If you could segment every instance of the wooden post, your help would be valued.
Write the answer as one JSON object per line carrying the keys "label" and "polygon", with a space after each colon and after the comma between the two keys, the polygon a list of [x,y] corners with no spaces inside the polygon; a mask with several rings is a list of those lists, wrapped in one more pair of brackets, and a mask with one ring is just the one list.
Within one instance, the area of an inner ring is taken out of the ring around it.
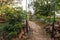
{"label": "wooden post", "polygon": [[28,34],[29,23],[28,25],[29,19],[29,14],[27,14],[26,17],[27,17],[26,22],[26,28]]}

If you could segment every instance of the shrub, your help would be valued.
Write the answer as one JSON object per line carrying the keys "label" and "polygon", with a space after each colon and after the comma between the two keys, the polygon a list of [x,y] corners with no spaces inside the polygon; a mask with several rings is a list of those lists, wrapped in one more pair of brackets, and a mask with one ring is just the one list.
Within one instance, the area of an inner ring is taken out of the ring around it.
{"label": "shrub", "polygon": [[[6,5],[5,5],[1,7],[0,10],[1,10],[0,13],[1,14],[5,13],[4,14],[6,18],[4,19],[6,20],[5,23],[0,24],[0,33],[1,35],[5,34],[5,36],[6,40],[10,40],[10,38],[17,35],[23,26],[22,27],[22,22],[25,18],[26,17],[24,11],[22,10],[16,10],[13,8]],[[2,17],[3,17],[3,16],[2,15]]]}

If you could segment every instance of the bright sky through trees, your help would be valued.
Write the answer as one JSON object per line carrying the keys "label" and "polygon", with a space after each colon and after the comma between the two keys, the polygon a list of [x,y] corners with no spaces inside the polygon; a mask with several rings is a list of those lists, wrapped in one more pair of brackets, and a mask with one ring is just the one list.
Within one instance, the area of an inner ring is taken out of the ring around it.
{"label": "bright sky through trees", "polygon": [[[26,4],[26,0],[22,0],[22,1],[21,0],[15,0],[13,1],[13,5],[10,6],[13,6],[15,9],[16,7],[22,7],[23,8],[23,10],[26,10],[27,7],[27,13],[28,11],[31,11],[32,13],[34,13],[33,7],[31,6],[31,3],[33,0],[27,0],[27,4]],[[26,5],[27,5],[27,6]],[[28,6],[29,5],[29,6]]]}
{"label": "bright sky through trees", "polygon": [[[23,0],[22,2],[23,10],[26,10],[26,0]],[[28,9],[28,5],[27,7],[27,10],[32,12],[33,14],[34,11],[31,5]],[[31,3],[32,0],[27,0],[27,5]]]}

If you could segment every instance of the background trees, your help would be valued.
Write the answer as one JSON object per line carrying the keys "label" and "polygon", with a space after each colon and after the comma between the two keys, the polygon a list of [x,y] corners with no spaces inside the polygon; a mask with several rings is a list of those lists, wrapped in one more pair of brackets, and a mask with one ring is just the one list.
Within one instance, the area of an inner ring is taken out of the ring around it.
{"label": "background trees", "polygon": [[38,0],[34,2],[34,4],[35,14],[39,14],[38,13],[42,15],[48,16],[50,12],[51,10],[51,12],[55,10],[54,6],[55,7],[56,4],[56,8],[58,12],[60,5],[59,7],[60,3],[59,5],[60,1],[59,0],[53,1],[55,0],[42,0],[44,1],[40,0]]}
{"label": "background trees", "polygon": [[58,0],[54,1],[56,0],[37,0],[35,1],[34,2],[33,6],[35,13],[34,12],[34,16],[35,14],[38,19],[43,17],[44,18],[46,19],[48,17],[49,18],[53,17],[54,13],[54,12],[58,12],[60,9],[60,5],[59,7],[60,3],[59,5],[60,1]]}

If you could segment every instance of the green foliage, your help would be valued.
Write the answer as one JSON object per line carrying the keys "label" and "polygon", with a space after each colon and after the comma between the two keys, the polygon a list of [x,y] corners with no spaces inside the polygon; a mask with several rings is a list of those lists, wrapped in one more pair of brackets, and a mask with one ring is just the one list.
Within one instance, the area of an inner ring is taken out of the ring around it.
{"label": "green foliage", "polygon": [[23,26],[22,27],[22,22],[26,17],[26,15],[24,11],[22,10],[16,10],[8,5],[3,5],[0,9],[0,14],[5,15],[6,19],[5,23],[0,24],[0,33],[1,35],[5,34],[6,40],[10,40],[11,37],[17,36],[17,35],[20,31]]}
{"label": "green foliage", "polygon": [[[56,12],[60,11],[60,0],[36,0],[36,1],[35,0],[33,6],[35,13],[34,16],[36,16],[36,19],[41,19],[41,20],[44,19],[45,21],[42,22],[53,22],[53,19],[54,19],[54,14],[56,10]],[[49,18],[47,19],[48,16]],[[53,17],[51,18],[51,17]],[[50,17],[49,17],[50,16]],[[45,18],[44,18],[45,17]]]}
{"label": "green foliage", "polygon": [[8,39],[6,40],[10,40],[12,37],[16,37],[17,36],[17,32],[15,31],[8,33],[6,37]]}
{"label": "green foliage", "polygon": [[[34,4],[35,16],[37,14],[45,16],[53,15],[55,10],[56,9],[56,11],[60,10],[60,0],[50,0],[52,1],[46,0],[38,0],[34,2]],[[50,3],[49,4],[49,2],[50,2]],[[56,5],[56,8],[55,7]],[[52,13],[53,13],[53,14],[52,15]]]}
{"label": "green foliage", "polygon": [[[35,14],[37,14],[45,16],[49,16],[51,11],[49,10],[51,9],[50,2],[49,4],[47,0],[41,1],[40,0],[35,2],[34,3]],[[45,2],[46,2],[46,3],[45,4]]]}

